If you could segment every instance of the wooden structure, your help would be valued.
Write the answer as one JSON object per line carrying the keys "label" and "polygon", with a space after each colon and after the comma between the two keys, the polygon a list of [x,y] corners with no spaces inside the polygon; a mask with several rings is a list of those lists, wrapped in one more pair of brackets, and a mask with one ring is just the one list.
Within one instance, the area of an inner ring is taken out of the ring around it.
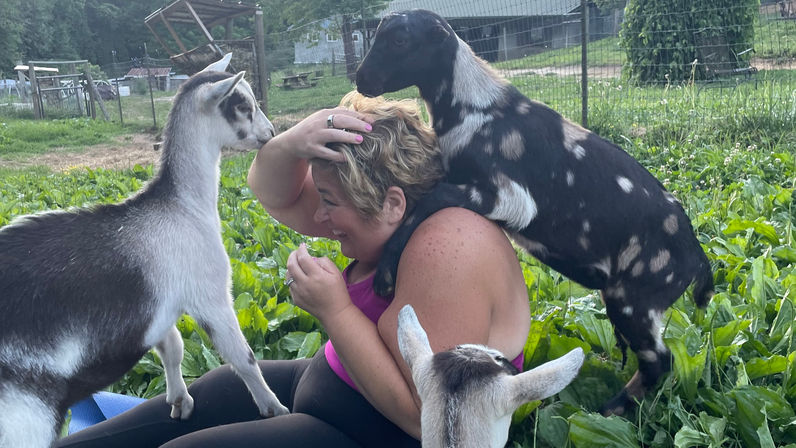
{"label": "wooden structure", "polygon": [[287,75],[282,78],[284,83],[280,86],[284,89],[296,89],[307,88],[315,86],[317,82],[316,79],[310,80],[309,76],[313,73],[311,72],[303,72],[293,75]]}
{"label": "wooden structure", "polygon": [[752,47],[736,53],[730,46],[722,30],[707,28],[694,32],[698,65],[704,70],[706,80],[715,82],[725,78],[748,80],[752,79],[757,72],[757,68],[750,65],[742,56],[753,51]]}
{"label": "wooden structure", "polygon": [[[264,43],[264,29],[262,17],[262,9],[258,6],[246,5],[233,2],[224,2],[220,0],[177,0],[168,5],[155,11],[145,18],[145,25],[168,53],[173,63],[191,76],[209,64],[219,59],[228,52],[233,52],[233,59],[227,71],[245,70],[256,96],[261,102],[262,110],[267,111],[267,78]],[[231,40],[232,27],[234,18],[254,15],[255,33],[253,39]],[[191,49],[186,47],[175,28],[177,24],[185,24],[198,27],[207,44]],[[169,46],[156,30],[157,24],[162,24],[178,47],[178,51]],[[215,39],[210,31],[213,27],[223,25],[225,29],[225,40]]]}
{"label": "wooden structure", "polygon": [[[59,102],[65,98],[74,97],[80,115],[84,114],[83,102],[85,98],[84,87],[90,99],[86,105],[86,111],[92,118],[96,117],[95,103],[98,104],[106,121],[110,120],[103,101],[92,78],[87,60],[77,60],[73,61],[29,61],[27,65],[19,65],[14,68],[18,73],[19,79],[24,87],[26,77],[30,84],[30,91],[35,119],[42,119],[45,115],[45,99],[54,102]],[[65,66],[67,73],[60,73],[59,68],[45,67],[47,65]],[[83,67],[83,73],[77,71],[77,67]]]}

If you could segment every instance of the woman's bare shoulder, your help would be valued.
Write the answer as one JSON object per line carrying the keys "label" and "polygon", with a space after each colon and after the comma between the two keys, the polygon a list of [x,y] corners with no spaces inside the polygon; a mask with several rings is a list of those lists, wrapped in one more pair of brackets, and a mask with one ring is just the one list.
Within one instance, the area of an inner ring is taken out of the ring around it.
{"label": "woman's bare shoulder", "polygon": [[472,211],[461,208],[446,208],[435,213],[420,224],[411,237],[405,249],[402,261],[406,258],[424,265],[433,264],[435,259],[441,262],[475,263],[481,266],[488,264],[491,260],[504,258],[508,255],[516,260],[513,248],[508,238],[499,226],[492,221]]}
{"label": "woman's bare shoulder", "polygon": [[468,241],[474,244],[484,242],[508,242],[507,238],[500,227],[492,221],[470,210],[457,207],[441,209],[421,223],[413,235],[421,239],[432,238],[436,239],[441,238],[449,239],[453,241],[458,240]]}

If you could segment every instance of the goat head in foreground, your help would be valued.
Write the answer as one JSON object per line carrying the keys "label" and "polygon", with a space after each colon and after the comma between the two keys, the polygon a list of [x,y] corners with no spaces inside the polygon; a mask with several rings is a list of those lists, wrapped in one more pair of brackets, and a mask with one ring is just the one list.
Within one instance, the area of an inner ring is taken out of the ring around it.
{"label": "goat head in foreground", "polygon": [[543,399],[558,393],[575,378],[584,360],[583,350],[578,347],[562,357],[520,374],[499,351],[480,345],[461,345],[451,350],[433,354],[427,336],[410,304],[400,310],[398,321],[398,340],[400,352],[412,371],[412,376],[422,403],[421,418],[422,444],[424,448],[500,448],[506,444],[512,413],[521,405],[530,401]]}
{"label": "goat head in foreground", "polygon": [[288,413],[266,384],[238,324],[232,305],[229,259],[222,242],[217,203],[221,149],[225,147],[257,148],[273,136],[274,128],[260,109],[242,72],[235,76],[223,72],[230,56],[188,79],[179,89],[164,130],[160,170],[139,192],[122,202],[72,210],[46,212],[17,218],[0,232],[0,448],[46,448],[51,446],[71,404],[115,382],[154,346],[163,361],[166,383],[166,398],[173,418],[188,419],[195,407],[180,373],[184,342],[175,324],[183,313],[190,314],[207,332],[217,350],[245,382],[262,416]]}

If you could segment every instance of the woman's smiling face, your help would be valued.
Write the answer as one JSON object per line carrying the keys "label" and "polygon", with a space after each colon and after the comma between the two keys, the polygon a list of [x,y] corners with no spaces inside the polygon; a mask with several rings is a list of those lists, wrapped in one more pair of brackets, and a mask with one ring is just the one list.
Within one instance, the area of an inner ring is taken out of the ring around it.
{"label": "woman's smiling face", "polygon": [[346,256],[367,263],[377,263],[381,255],[384,245],[394,231],[394,227],[385,224],[379,216],[369,219],[362,217],[354,207],[345,195],[336,176],[332,170],[313,166],[312,175],[316,188],[320,196],[318,207],[314,215],[315,221],[327,226],[332,237],[340,242],[342,253]]}

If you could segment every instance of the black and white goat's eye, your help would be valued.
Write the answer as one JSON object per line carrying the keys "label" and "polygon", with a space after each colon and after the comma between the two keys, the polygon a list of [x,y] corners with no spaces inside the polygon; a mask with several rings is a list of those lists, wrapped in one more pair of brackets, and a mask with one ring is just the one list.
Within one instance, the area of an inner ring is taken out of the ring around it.
{"label": "black and white goat's eye", "polygon": [[250,104],[243,103],[238,105],[237,104],[236,108],[240,113],[245,114],[251,113],[253,109],[252,108]]}
{"label": "black and white goat's eye", "polygon": [[406,45],[408,40],[402,37],[395,37],[393,40],[393,44],[398,47],[402,47]]}

